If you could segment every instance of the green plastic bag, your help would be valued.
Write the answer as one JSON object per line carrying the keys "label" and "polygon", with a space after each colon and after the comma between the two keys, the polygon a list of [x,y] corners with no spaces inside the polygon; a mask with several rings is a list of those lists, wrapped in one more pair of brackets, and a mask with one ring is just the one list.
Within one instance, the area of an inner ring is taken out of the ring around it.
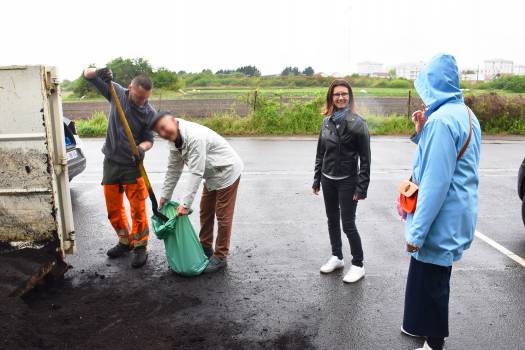
{"label": "green plastic bag", "polygon": [[164,240],[166,255],[170,268],[179,274],[186,276],[195,276],[201,274],[207,265],[208,260],[197,237],[196,233],[187,215],[176,217],[176,210],[179,204],[171,201],[164,204],[160,211],[170,219],[163,224],[157,217],[152,216],[153,230],[157,238]]}

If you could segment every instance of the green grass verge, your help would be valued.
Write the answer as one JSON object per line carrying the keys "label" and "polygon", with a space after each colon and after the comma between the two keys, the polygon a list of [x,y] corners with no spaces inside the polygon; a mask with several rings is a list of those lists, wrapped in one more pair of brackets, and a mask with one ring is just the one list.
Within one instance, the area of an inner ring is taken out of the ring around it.
{"label": "green grass verge", "polygon": [[[289,120],[281,124],[263,123],[256,120],[253,115],[245,117],[229,114],[217,115],[210,118],[191,118],[190,120],[206,126],[224,136],[314,136],[318,134],[320,123],[307,124]],[[367,121],[371,135],[410,135],[414,131],[412,122],[405,116],[363,116]],[[107,128],[107,119],[104,113],[96,113],[93,118],[86,120],[80,120],[76,121],[77,128],[78,132],[81,137],[100,137],[105,136]],[[525,135],[525,122],[517,120],[512,120],[508,122],[491,123],[483,127],[484,134],[489,135]]]}
{"label": "green grass verge", "polygon": [[[200,123],[225,136],[317,135],[323,118],[320,112],[323,105],[323,98],[319,96],[307,102],[299,102],[281,105],[278,99],[261,96],[256,103],[256,111],[243,118],[234,114],[219,114],[209,118],[191,118],[191,120]],[[484,133],[492,135],[525,135],[525,118],[521,117],[521,98],[511,98],[486,95],[479,98],[470,98],[474,110],[479,119]],[[414,130],[411,120],[405,116],[378,116],[364,114],[368,124],[371,135],[410,135]],[[77,120],[77,128],[80,136],[87,137],[105,136],[107,126],[107,119],[105,114],[97,111],[90,120]],[[488,103],[491,107],[501,105],[499,109],[487,111],[484,106]],[[255,101],[249,101],[251,105]]]}
{"label": "green grass verge", "polygon": [[[317,135],[322,118],[321,116],[314,122],[303,121],[291,119],[286,120],[279,123],[262,121],[253,115],[245,117],[229,114],[217,115],[210,118],[191,118],[190,120],[206,126],[224,136],[278,136],[307,135]],[[366,118],[372,135],[409,135],[413,130],[413,126],[410,121],[406,117],[394,116],[389,117],[375,116],[367,116]],[[87,120],[80,120],[76,121],[77,128],[78,132],[81,137],[98,137],[105,136],[107,128],[107,119],[105,113],[95,113],[91,119]]]}
{"label": "green grass verge", "polygon": [[[289,122],[290,127],[281,129],[262,126],[256,127],[253,117],[241,117],[233,115],[223,115],[210,118],[193,120],[206,126],[224,136],[316,136],[319,132],[320,122],[310,126],[304,125],[302,126]],[[392,116],[388,117],[380,116],[366,116],[365,118],[368,124],[371,135],[410,135],[413,131],[413,125],[409,119],[403,116]]]}
{"label": "green grass verge", "polygon": [[75,121],[75,122],[79,136],[84,137],[96,137],[105,136],[108,125],[108,120],[106,114],[102,112],[95,112],[90,119],[86,120],[79,120]]}

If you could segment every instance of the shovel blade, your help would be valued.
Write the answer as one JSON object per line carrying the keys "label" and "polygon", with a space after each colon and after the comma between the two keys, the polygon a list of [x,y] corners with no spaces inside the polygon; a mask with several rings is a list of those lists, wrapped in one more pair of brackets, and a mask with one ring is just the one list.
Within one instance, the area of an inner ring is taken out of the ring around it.
{"label": "shovel blade", "polygon": [[159,211],[158,210],[154,210],[153,213],[160,221],[164,223],[168,221],[169,220],[168,217],[163,214]]}

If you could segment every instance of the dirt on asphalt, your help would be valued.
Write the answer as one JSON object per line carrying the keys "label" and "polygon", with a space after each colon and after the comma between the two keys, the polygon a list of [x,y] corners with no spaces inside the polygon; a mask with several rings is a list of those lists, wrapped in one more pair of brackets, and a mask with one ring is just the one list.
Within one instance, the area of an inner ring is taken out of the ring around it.
{"label": "dirt on asphalt", "polygon": [[[84,274],[82,283],[76,284],[69,279],[49,285],[38,287],[22,299],[0,295],[0,332],[3,336],[0,341],[0,348],[13,349],[151,349],[314,349],[305,327],[279,333],[274,337],[255,340],[244,338],[243,333],[250,327],[249,320],[232,320],[228,312],[217,319],[212,315],[194,320],[188,319],[188,309],[202,306],[201,297],[187,294],[173,286],[177,281],[184,279],[171,273],[152,282],[146,290],[144,282],[115,283],[105,276],[95,272],[80,271]],[[269,329],[262,329],[263,334]]]}

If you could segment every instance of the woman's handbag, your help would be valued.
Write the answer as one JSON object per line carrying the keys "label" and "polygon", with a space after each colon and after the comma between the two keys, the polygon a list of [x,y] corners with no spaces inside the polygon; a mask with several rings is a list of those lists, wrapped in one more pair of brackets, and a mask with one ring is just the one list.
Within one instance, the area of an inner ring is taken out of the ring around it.
{"label": "woman's handbag", "polygon": [[[410,180],[403,181],[399,186],[399,205],[403,211],[407,213],[412,214],[416,211],[417,203],[418,191],[419,187],[413,182],[411,176]],[[467,107],[469,114],[470,128],[469,135],[467,139],[465,144],[460,151],[459,155],[456,157],[458,162],[463,156],[470,142],[472,134],[472,111]]]}
{"label": "woman's handbag", "polygon": [[412,182],[412,178],[409,180],[403,181],[399,186],[399,194],[400,192],[399,201],[399,205],[403,211],[411,214],[415,212],[417,204],[418,186]]}

